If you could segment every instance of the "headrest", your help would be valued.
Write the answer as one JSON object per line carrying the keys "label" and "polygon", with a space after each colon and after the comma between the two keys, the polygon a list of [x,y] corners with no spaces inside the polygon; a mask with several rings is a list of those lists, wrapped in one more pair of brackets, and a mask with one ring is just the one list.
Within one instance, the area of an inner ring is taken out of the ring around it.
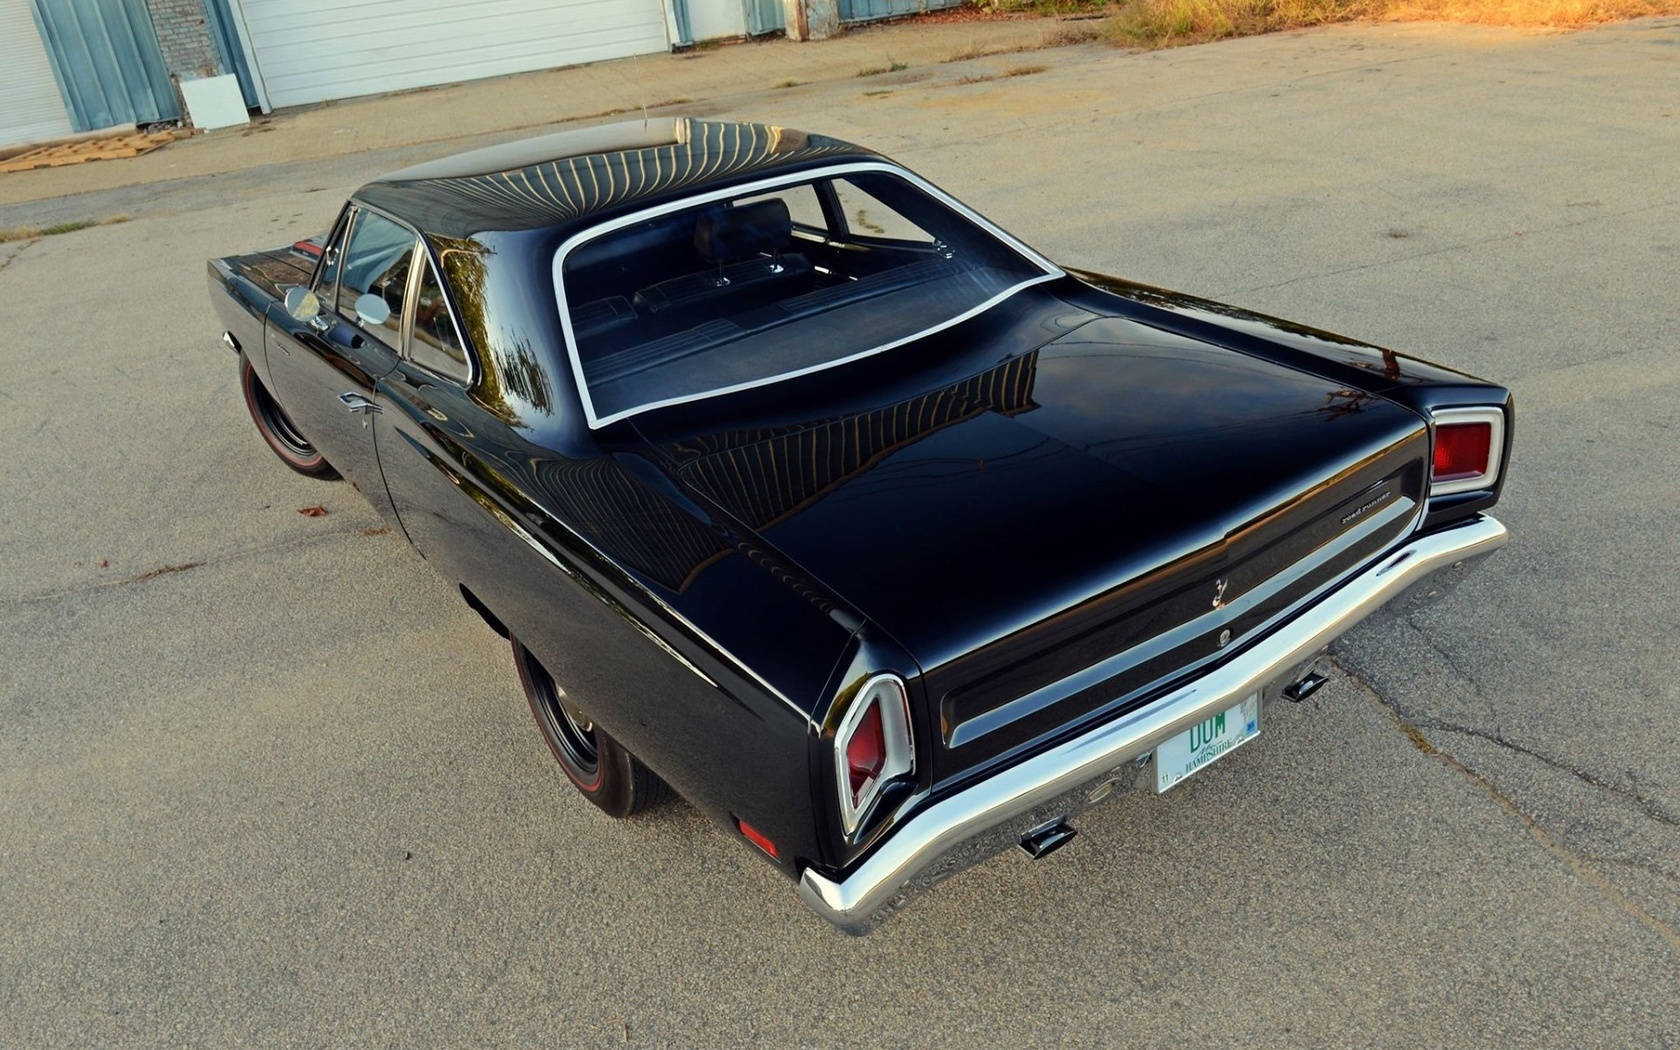
{"label": "headrest", "polygon": [[774,253],[791,243],[792,223],[786,202],[779,198],[770,198],[756,202],[708,212],[699,219],[695,231],[695,247],[708,262],[724,264],[742,261],[767,253]]}

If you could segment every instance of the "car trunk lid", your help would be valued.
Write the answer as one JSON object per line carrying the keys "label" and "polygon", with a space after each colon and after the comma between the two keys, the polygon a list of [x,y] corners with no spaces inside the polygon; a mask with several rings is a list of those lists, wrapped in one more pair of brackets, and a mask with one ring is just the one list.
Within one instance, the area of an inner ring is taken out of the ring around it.
{"label": "car trunk lid", "polygon": [[1393,544],[1415,521],[1426,481],[1427,429],[1416,415],[1387,401],[1301,372],[1117,318],[1099,318],[968,379],[869,410],[682,444],[677,469],[682,480],[725,508],[908,648],[922,666],[926,729],[933,731],[935,779],[958,780],[1143,699],[1175,677],[1235,652],[1328,585]]}

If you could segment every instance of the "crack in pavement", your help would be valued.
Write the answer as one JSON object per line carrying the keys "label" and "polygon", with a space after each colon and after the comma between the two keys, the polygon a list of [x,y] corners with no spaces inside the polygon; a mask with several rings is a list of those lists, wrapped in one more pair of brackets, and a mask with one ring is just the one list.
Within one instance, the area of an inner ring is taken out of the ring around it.
{"label": "crack in pavement", "polygon": [[1399,706],[1386,698],[1365,678],[1336,661],[1331,662],[1367,697],[1418,750],[1461,775],[1525,828],[1533,839],[1554,856],[1569,865],[1570,869],[1631,919],[1660,937],[1676,955],[1680,957],[1680,931],[1644,909],[1589,863],[1592,858],[1572,848],[1556,837],[1488,779],[1430,740],[1418,726],[1409,721]]}
{"label": "crack in pavement", "polygon": [[[1576,768],[1565,761],[1513,741],[1497,730],[1486,730],[1407,710],[1396,702],[1384,700],[1410,726],[1450,732],[1482,740],[1517,754],[1523,755],[1570,776],[1592,787],[1615,795],[1633,803],[1652,820],[1680,830],[1680,817],[1663,808],[1655,799],[1609,781],[1587,770]],[[1403,621],[1413,632],[1415,637],[1441,658],[1454,673],[1469,685],[1474,695],[1481,696],[1480,683],[1408,615]],[[1355,673],[1344,665],[1337,663],[1349,675]],[[1366,681],[1366,686],[1375,691],[1375,686]]]}
{"label": "crack in pavement", "polygon": [[1575,768],[1567,763],[1512,741],[1499,734],[1457,724],[1427,716],[1419,717],[1407,716],[1413,726],[1450,732],[1479,739],[1540,762],[1549,767],[1568,774],[1586,784],[1630,801],[1654,821],[1680,830],[1680,818],[1667,812],[1655,800],[1631,790],[1609,782],[1587,771]]}
{"label": "crack in pavement", "polygon": [[1478,680],[1457,662],[1451,654],[1443,648],[1418,624],[1413,616],[1408,615],[1403,618],[1406,626],[1410,628],[1418,640],[1427,646],[1441,658],[1453,672],[1470,685],[1472,691],[1479,697],[1482,693]]}
{"label": "crack in pavement", "polygon": [[1600,864],[1617,866],[1641,871],[1669,882],[1680,882],[1680,876],[1673,871],[1660,867],[1653,862],[1623,857],[1596,854],[1588,854]]}
{"label": "crack in pavement", "polygon": [[107,580],[95,580],[58,590],[24,595],[0,600],[0,606],[34,604],[150,580],[202,567],[212,567],[268,553],[288,550],[345,538],[364,538],[391,534],[392,529],[381,527],[360,527],[334,530],[285,542],[233,551],[223,555],[202,560],[171,563],[132,576]]}
{"label": "crack in pavement", "polygon": [[0,272],[2,272],[13,262],[27,249],[39,241],[41,237],[31,237],[26,240],[11,254],[0,260]]}

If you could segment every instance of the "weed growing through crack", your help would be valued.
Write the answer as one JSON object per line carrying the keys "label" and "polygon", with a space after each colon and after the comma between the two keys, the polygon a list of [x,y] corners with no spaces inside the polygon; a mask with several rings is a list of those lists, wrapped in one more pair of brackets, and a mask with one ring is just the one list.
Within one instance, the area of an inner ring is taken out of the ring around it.
{"label": "weed growing through crack", "polygon": [[43,227],[23,227],[0,229],[0,243],[38,238],[73,232],[94,227],[112,225],[130,221],[130,216],[123,214],[97,219],[75,220]]}

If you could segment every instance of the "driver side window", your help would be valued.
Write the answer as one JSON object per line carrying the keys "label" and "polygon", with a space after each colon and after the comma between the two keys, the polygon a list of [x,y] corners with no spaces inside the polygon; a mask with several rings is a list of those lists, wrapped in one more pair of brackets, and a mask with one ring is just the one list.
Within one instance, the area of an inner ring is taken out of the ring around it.
{"label": "driver side window", "polygon": [[404,307],[415,246],[415,237],[409,230],[378,214],[362,210],[356,213],[342,257],[338,262],[338,289],[336,308],[341,317],[354,324],[363,324],[357,318],[356,301],[361,295],[370,294],[382,299],[390,311],[379,325],[362,326],[392,349],[400,346]]}

